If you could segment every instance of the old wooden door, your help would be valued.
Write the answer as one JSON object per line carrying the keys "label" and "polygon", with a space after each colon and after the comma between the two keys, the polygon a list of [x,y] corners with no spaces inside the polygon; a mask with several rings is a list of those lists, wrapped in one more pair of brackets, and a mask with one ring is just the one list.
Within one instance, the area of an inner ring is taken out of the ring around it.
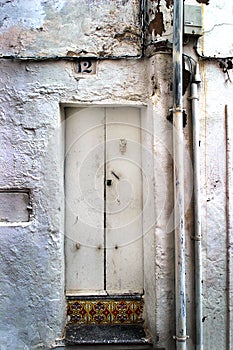
{"label": "old wooden door", "polygon": [[92,107],[84,108],[66,108],[65,157],[65,203],[66,207],[65,226],[66,285],[66,295],[117,293],[142,293],[143,287],[143,251],[142,228],[142,187],[140,110],[132,107]]}

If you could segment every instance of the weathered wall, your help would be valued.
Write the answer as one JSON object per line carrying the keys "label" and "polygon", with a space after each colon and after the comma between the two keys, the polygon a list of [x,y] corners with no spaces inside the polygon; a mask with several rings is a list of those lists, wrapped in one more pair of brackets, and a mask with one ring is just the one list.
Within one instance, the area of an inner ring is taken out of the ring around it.
{"label": "weathered wall", "polygon": [[233,28],[233,6],[232,2],[228,1],[220,1],[212,0],[207,7],[205,6],[202,8],[204,21],[203,24],[203,35],[200,39],[198,45],[198,51],[200,55],[208,56],[213,57],[233,57],[233,46],[231,33]]}
{"label": "weathered wall", "polygon": [[[147,112],[145,116],[145,138],[149,153],[154,155],[154,163],[149,165],[145,162],[144,166],[154,173],[155,217],[153,228],[145,239],[145,244],[150,252],[145,261],[146,268],[151,274],[146,283],[146,315],[156,346],[171,350],[175,348],[174,279],[173,199],[172,154],[172,126],[169,116],[172,105],[172,92],[171,25],[172,1],[147,1],[147,53],[153,56],[149,59],[137,60],[102,60],[97,62],[97,73],[80,77],[77,73],[77,64],[69,61],[14,61],[5,56],[39,57],[68,56],[123,56],[142,55],[140,1],[82,1],[79,8],[71,1],[11,1],[1,2],[1,56],[6,57],[1,59],[0,132],[0,163],[1,167],[0,188],[3,192],[8,189],[23,190],[30,195],[30,201],[25,208],[22,223],[8,223],[1,217],[0,227],[1,241],[1,313],[0,336],[3,349],[50,349],[56,338],[62,338],[65,316],[64,281],[63,168],[61,106],[67,103],[74,105],[86,104],[147,105]],[[232,207],[232,179],[226,165],[226,119],[228,110],[229,131],[233,129],[232,118],[232,68],[225,74],[216,60],[208,61],[202,57],[200,64],[202,82],[199,89],[201,132],[200,136],[203,252],[203,300],[204,350],[224,350],[232,348],[232,232],[232,213],[227,225],[227,208]],[[187,294],[188,350],[195,349],[193,261],[193,236],[191,116],[188,89],[184,97],[187,115],[187,124],[184,129],[185,138],[186,234]],[[198,54],[209,56],[231,54],[232,39],[217,41],[215,36],[222,38],[222,27],[230,27],[232,12],[228,1],[209,0],[209,5],[199,4],[206,1],[186,0],[184,3],[201,5],[204,17],[204,37],[198,41]],[[194,39],[183,48],[186,54],[198,59],[193,49]],[[228,143],[228,154],[233,155],[232,137]],[[214,18],[218,18],[218,24],[212,29]],[[225,194],[229,188],[229,201]],[[191,70],[187,60],[186,69]],[[9,212],[13,208],[9,202]],[[27,213],[31,221],[27,223]]]}
{"label": "weathered wall", "polygon": [[147,28],[146,37],[147,51],[149,52],[154,50],[154,46],[158,48],[158,50],[163,50],[165,45],[166,41],[172,42],[172,32],[173,34],[172,26],[173,0],[157,0],[159,1],[148,0],[146,8],[146,14]]}
{"label": "weathered wall", "polygon": [[37,56],[41,57],[56,56],[102,56],[141,55],[141,17],[140,0],[113,0],[109,1],[103,0],[79,0],[78,3],[74,0],[47,0],[49,1],[36,0],[32,1],[28,0],[7,1],[3,0],[0,5],[0,20],[1,32],[0,36],[1,56],[11,56],[30,57]]}
{"label": "weathered wall", "polygon": [[[232,82],[232,68],[225,74],[220,67],[220,61],[216,60],[210,61],[200,59],[202,82],[200,88],[200,118],[201,122],[200,141],[202,197],[202,223],[203,245],[203,311],[204,349],[232,349],[232,310],[230,298],[231,294],[232,266],[231,252],[232,231],[227,223],[228,196],[232,203],[232,181],[229,177],[229,171],[232,172],[232,165],[227,171],[227,138],[226,134],[227,118],[226,110],[228,110],[228,128],[232,130]],[[232,5],[227,1],[222,1],[220,6],[219,1],[211,0],[208,5],[202,5],[203,21],[203,36],[198,40],[197,51],[200,56],[223,57],[232,56],[232,39],[228,34],[233,23],[232,18]],[[228,144],[228,152],[232,152],[233,147],[232,140]],[[189,53],[192,43],[185,50]],[[232,213],[229,218],[232,224]],[[227,187],[230,191],[227,196]]]}
{"label": "weathered wall", "polygon": [[[77,80],[74,72],[72,63],[58,62],[54,63],[20,62],[1,60],[2,77],[1,110],[1,168],[5,170],[1,172],[0,185],[1,189],[30,189],[33,212],[32,221],[26,225],[18,223],[14,226],[9,223],[3,223],[0,229],[2,241],[1,256],[1,291],[3,296],[1,300],[1,336],[4,341],[5,348],[30,349],[49,348],[56,338],[61,338],[64,325],[64,285],[63,240],[64,236],[63,225],[63,166],[64,160],[59,149],[61,145],[61,116],[60,103],[70,102],[75,104],[86,103],[96,103],[139,104],[144,103],[147,98],[146,67],[142,61],[99,62],[97,75]],[[10,201],[7,206],[12,207]]]}
{"label": "weathered wall", "polygon": [[[232,270],[232,263],[229,259],[229,253],[232,254],[229,250],[232,240],[232,234],[227,227],[226,218],[226,207],[227,201],[226,188],[227,184],[226,169],[226,120],[225,105],[228,105],[228,109],[230,114],[230,121],[232,118],[232,90],[231,83],[226,83],[224,75],[219,68],[217,63],[208,63],[202,62],[202,69],[203,75],[202,91],[205,91],[201,99],[201,145],[202,167],[201,171],[202,185],[202,201],[203,259],[204,263],[203,284],[204,303],[203,320],[205,339],[205,345],[207,349],[230,349],[233,343],[228,339],[232,330],[232,316],[230,308],[231,303],[229,299],[229,284],[230,274]],[[232,181],[230,184],[230,192],[232,195]],[[230,122],[230,129],[232,129],[232,122]],[[231,150],[233,146],[231,142],[230,146]]]}
{"label": "weathered wall", "polygon": [[[203,22],[203,36],[197,41],[197,52],[200,56],[200,62],[202,81],[199,90],[200,97],[199,114],[201,125],[200,141],[202,198],[201,204],[202,208],[203,260],[204,267],[203,274],[203,305],[204,349],[230,349],[232,345],[232,305],[231,301],[232,293],[232,214],[228,208],[232,209],[232,134],[226,139],[226,122],[228,113],[228,129],[232,130],[232,98],[232,67],[231,63],[232,49],[232,40],[229,29],[232,25],[232,4],[224,0],[220,5],[218,1],[193,1],[185,1],[185,4],[202,6]],[[150,1],[148,8],[149,23],[147,41],[147,53],[151,55],[164,51],[170,52],[170,43],[172,39],[170,32],[171,19],[170,15],[171,9],[165,1]],[[192,252],[195,246],[191,239],[193,222],[192,207],[188,207],[186,211],[186,219],[187,247],[186,256],[188,289],[187,289],[188,333],[191,337],[188,341],[188,349],[192,349],[195,343],[195,337],[193,333],[194,318],[188,308],[194,309],[192,289],[193,273],[193,259]],[[192,156],[192,143],[190,103],[187,99],[190,95],[189,89],[185,95],[184,103],[187,115],[187,125],[184,129],[187,148]],[[160,112],[167,108],[166,92],[164,90],[162,96],[156,94],[154,105]],[[196,45],[196,40],[191,39],[184,47],[184,53],[190,55],[195,61],[198,57],[193,49]],[[157,64],[157,69],[169,71],[164,65],[166,57]],[[193,182],[189,174],[191,170],[187,162],[186,173],[186,186],[188,181]],[[158,328],[163,329],[167,326],[165,317],[159,320]],[[190,71],[190,65],[186,59],[186,69]],[[217,57],[230,58],[219,62]],[[162,291],[164,282],[160,281],[159,284]],[[159,130],[164,131],[162,125],[165,125],[163,120]],[[154,86],[158,88],[158,82],[152,82]],[[157,114],[157,122],[163,117]],[[170,349],[171,345],[165,341],[166,346]],[[209,57],[213,57],[213,61],[205,60]],[[227,156],[228,152],[228,175],[227,172]],[[161,86],[166,87],[165,80]],[[167,218],[164,218],[163,223],[167,222]],[[226,153],[226,143],[229,147]],[[185,194],[187,202],[189,196]],[[163,260],[159,258],[160,265]],[[225,194],[228,188],[229,194]],[[166,127],[167,133],[170,128]],[[228,214],[228,225],[226,218]],[[165,247],[165,251],[170,251]],[[166,281],[170,280],[167,276]]]}

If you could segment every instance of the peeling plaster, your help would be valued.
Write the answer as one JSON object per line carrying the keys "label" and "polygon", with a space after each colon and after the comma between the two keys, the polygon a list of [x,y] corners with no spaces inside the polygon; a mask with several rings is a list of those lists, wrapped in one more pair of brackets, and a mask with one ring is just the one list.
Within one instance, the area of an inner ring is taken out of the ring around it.
{"label": "peeling plaster", "polygon": [[[124,55],[129,56],[136,56],[141,54],[141,31],[140,2],[136,0],[101,1],[80,0],[78,6],[75,0],[46,1],[40,0],[35,1],[25,0],[19,0],[16,2],[9,1],[0,7],[0,21],[1,25],[0,32],[1,56],[43,57],[60,56],[65,56],[68,51],[74,51],[76,55],[89,56],[107,55],[120,56]],[[130,38],[126,36],[123,40],[120,34],[130,32]]]}
{"label": "peeling plaster", "polygon": [[153,53],[153,48],[151,45],[152,42],[154,47],[158,47],[158,50],[163,50],[166,45],[164,43],[169,41],[172,42],[172,15],[173,9],[172,2],[168,1],[162,0],[155,1],[149,0],[147,4],[147,13],[146,13],[148,25],[146,39],[147,48],[146,51],[148,55],[151,55],[151,50]]}
{"label": "peeling plaster", "polygon": [[174,0],[166,0],[166,4],[167,8],[170,8],[173,4]]}
{"label": "peeling plaster", "polygon": [[165,32],[164,24],[163,19],[163,13],[159,11],[155,14],[155,18],[150,22],[149,27],[149,31],[152,35],[156,36],[158,35],[162,36],[163,32]]}

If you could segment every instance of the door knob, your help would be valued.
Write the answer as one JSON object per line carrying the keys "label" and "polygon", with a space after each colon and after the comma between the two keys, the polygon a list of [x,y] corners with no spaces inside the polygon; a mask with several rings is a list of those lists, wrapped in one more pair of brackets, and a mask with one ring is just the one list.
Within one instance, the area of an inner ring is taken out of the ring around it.
{"label": "door knob", "polygon": [[111,186],[112,184],[112,180],[111,179],[107,179],[106,182],[107,186]]}

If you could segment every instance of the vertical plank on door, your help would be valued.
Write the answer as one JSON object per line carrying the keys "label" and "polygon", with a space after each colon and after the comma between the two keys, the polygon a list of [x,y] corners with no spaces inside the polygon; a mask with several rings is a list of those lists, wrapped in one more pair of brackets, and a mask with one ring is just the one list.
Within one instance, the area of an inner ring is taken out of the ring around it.
{"label": "vertical plank on door", "polygon": [[125,108],[106,108],[106,178],[108,186],[106,188],[106,270],[107,290],[117,292],[142,292],[143,288],[143,261],[142,218],[142,177],[141,170],[140,109],[129,107]]}
{"label": "vertical plank on door", "polygon": [[99,291],[104,289],[104,229],[103,225],[104,205],[104,147],[105,110],[102,108],[66,108],[65,158],[65,198],[66,214],[65,237],[66,275],[66,290],[67,294],[83,291]]}

